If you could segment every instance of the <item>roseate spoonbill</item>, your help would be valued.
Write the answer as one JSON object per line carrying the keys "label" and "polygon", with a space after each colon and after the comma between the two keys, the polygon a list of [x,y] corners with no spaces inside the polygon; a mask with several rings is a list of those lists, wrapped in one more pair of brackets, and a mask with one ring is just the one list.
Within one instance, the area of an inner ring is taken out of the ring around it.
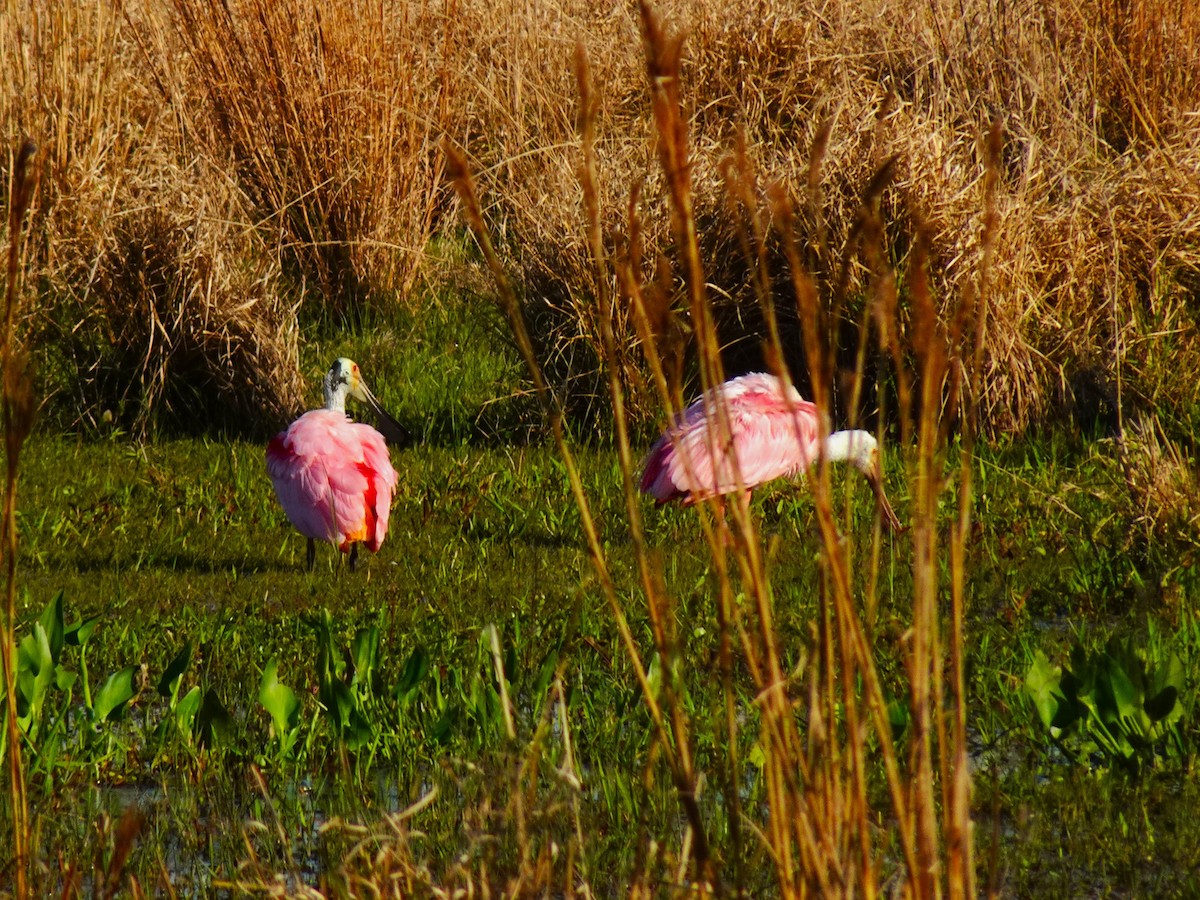
{"label": "roseate spoonbill", "polygon": [[391,464],[383,434],[366,424],[353,422],[345,413],[345,402],[348,395],[366,404],[375,414],[381,426],[394,442],[405,440],[405,431],[381,406],[362,379],[358,365],[345,357],[335,360],[323,380],[325,408],[308,411],[272,439],[266,451],[266,465],[277,496],[289,520],[307,539],[307,570],[314,569],[316,540],[328,541],[349,555],[350,568],[355,568],[359,541],[376,553],[384,539],[388,525],[392,493],[399,477]]}
{"label": "roseate spoonbill", "polygon": [[[785,389],[776,376],[757,372],[730,379],[690,404],[652,447],[647,456],[639,489],[661,504],[678,499],[688,506],[698,500],[738,493],[740,472],[742,506],[748,506],[752,489],[779,477],[792,476],[814,464],[822,454],[829,461],[846,461],[862,472],[871,486],[886,522],[895,531],[901,525],[884,492],[878,446],[873,434],[863,430],[841,431],[821,437],[816,405],[803,399],[792,384]],[[716,417],[718,404],[727,410],[729,441],[724,445]]]}

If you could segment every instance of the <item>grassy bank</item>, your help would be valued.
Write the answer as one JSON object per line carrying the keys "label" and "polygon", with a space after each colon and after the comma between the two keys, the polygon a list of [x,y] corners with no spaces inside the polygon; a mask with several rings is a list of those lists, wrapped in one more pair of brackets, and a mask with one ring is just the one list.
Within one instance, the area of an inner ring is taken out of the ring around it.
{"label": "grassy bank", "polygon": [[[357,574],[338,569],[324,552],[313,576],[302,572],[303,545],[274,503],[257,444],[186,441],[141,447],[44,437],[31,446],[22,506],[22,634],[56,591],[63,590],[67,619],[99,617],[83,661],[95,692],[101,680],[131,664],[139,670],[138,693],[117,722],[85,725],[79,685],[60,699],[74,724],[28,757],[40,885],[48,889],[114,840],[96,825],[132,806],[146,817],[125,870],[149,892],[161,891],[169,874],[183,893],[224,881],[288,878],[344,890],[357,865],[349,851],[370,829],[372,854],[397,843],[396,870],[444,886],[518,868],[525,853],[562,875],[566,853],[597,893],[630,883],[645,866],[670,883],[684,836],[668,786],[645,777],[651,729],[600,593],[553,453],[545,449],[422,448],[396,455],[402,478],[388,542]],[[987,509],[973,545],[967,669],[980,869],[1012,895],[1128,891],[1180,897],[1195,889],[1196,783],[1187,773],[1195,740],[1194,681],[1200,649],[1194,545],[1159,546],[1137,564],[1107,524],[1119,511],[1102,493],[1106,464],[1093,451],[1061,439],[980,457],[978,475]],[[1183,727],[1188,757],[1162,757],[1136,777],[1070,764],[1056,751],[1021,685],[1037,650],[1063,664],[1073,643],[1100,648],[1111,634],[1126,636],[1158,662],[1178,653],[1189,671]],[[712,564],[693,516],[667,509],[647,516],[648,541],[679,596],[680,664],[701,760],[712,766],[723,742],[720,694],[707,670],[718,651]],[[781,484],[755,503],[771,553],[787,669],[798,667],[812,648],[817,569],[810,550],[815,521],[811,499]],[[335,656],[348,651],[358,628],[378,627],[377,684],[364,696],[365,738],[350,741],[319,708],[322,610],[330,613]],[[620,592],[635,597],[639,589],[613,458],[598,450],[581,460]],[[898,697],[910,593],[903,567],[906,537],[883,545],[881,600],[872,625],[886,681]],[[258,694],[263,670],[271,660],[300,700],[297,744],[283,755]],[[179,719],[156,685],[182,647],[193,648],[177,697],[197,687],[225,711],[208,730]],[[516,720],[514,739],[505,735],[487,627],[496,627]],[[763,890],[757,842],[747,841],[740,863],[748,891]],[[719,784],[705,785],[705,809],[719,835],[729,817]],[[395,830],[385,820],[437,786],[439,795]],[[651,622],[634,606],[631,625],[640,643],[651,644]],[[855,536],[869,528],[868,499],[858,490]],[[561,725],[542,721],[562,680]],[[1046,539],[1052,534],[1095,536],[1086,549]],[[78,649],[67,648],[63,667],[81,674]],[[760,791],[751,770],[742,789],[749,800]],[[664,841],[648,860],[648,838]],[[413,683],[412,659],[426,667]],[[750,702],[743,672],[737,692]],[[517,810],[518,784],[529,805]],[[1080,505],[1080,484],[1093,486]]]}

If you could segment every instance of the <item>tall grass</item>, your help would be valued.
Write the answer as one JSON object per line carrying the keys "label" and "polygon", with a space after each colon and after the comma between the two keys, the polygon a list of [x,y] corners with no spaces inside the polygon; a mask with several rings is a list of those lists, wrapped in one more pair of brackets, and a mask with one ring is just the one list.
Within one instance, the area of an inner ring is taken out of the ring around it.
{"label": "tall grass", "polygon": [[[989,435],[1022,430],[1065,412],[1087,427],[1121,399],[1131,409],[1158,406],[1178,432],[1186,427],[1198,394],[1191,382],[1157,380],[1139,360],[1170,334],[1172,350],[1192,357],[1197,351],[1193,291],[1197,270],[1195,218],[1198,89],[1192,48],[1200,31],[1195,16],[1156,1],[1105,5],[1103,15],[1085,16],[1074,3],[998,8],[991,4],[932,3],[903,17],[888,14],[876,4],[839,4],[819,11],[748,3],[672,7],[690,33],[681,75],[691,98],[685,115],[698,153],[690,179],[724,357],[733,370],[761,368],[760,341],[768,334],[740,247],[741,226],[728,201],[719,152],[742,133],[759,168],[799,197],[819,192],[819,202],[800,204],[797,223],[805,261],[814,272],[833,274],[855,220],[862,188],[883,160],[895,157],[895,178],[884,196],[892,261],[904,267],[915,226],[908,211],[922,209],[932,283],[941,304],[961,295],[971,280],[981,241],[974,219],[987,160],[979,137],[997,117],[1008,135],[996,188],[995,287],[976,390],[981,424]],[[542,199],[568,195],[575,177],[571,120],[546,102],[525,104],[530,116],[550,110],[543,122],[525,125],[526,144],[513,145],[506,131],[478,152],[493,221],[501,222],[515,251],[508,262],[528,287],[525,306],[551,380],[576,393],[596,388],[579,370],[599,359],[603,338],[595,320],[589,248],[581,235],[578,208]],[[620,12],[598,24],[568,5],[544,30],[536,55],[560,45],[563,29],[584,33],[596,81],[596,167],[601,174],[605,247],[613,252],[626,205],[639,209],[641,256],[651,264],[674,240],[664,175],[646,170],[650,116],[629,84],[636,73],[635,22]],[[861,308],[848,309],[836,349],[839,367],[854,368]],[[806,370],[795,312],[780,310],[790,371],[799,379]],[[631,411],[649,416],[653,395],[636,376],[625,379]],[[848,304],[865,296],[867,271],[857,264],[844,273]],[[522,81],[523,97],[562,89],[560,68],[535,85]],[[810,182],[810,149],[822,145],[821,181]],[[782,271],[783,246],[767,243],[773,271]],[[512,91],[496,98],[495,122],[512,103]],[[613,329],[628,335],[632,327],[617,309]],[[1135,49],[1160,46],[1158,56]]]}
{"label": "tall grass", "polygon": [[[409,293],[420,269],[426,243],[438,222],[441,156],[436,151],[437,139],[453,128],[459,76],[452,68],[457,22],[426,2],[389,5],[355,2],[330,5],[304,0],[279,4],[255,0],[230,4],[206,0],[178,0],[173,5],[178,41],[167,44],[160,58],[167,94],[184,116],[187,131],[203,154],[225,165],[251,203],[260,226],[276,237],[283,255],[320,290],[325,303],[344,313],[369,300],[379,304]],[[185,51],[181,58],[171,55],[177,45]]]}
{"label": "tall grass", "polygon": [[[32,264],[43,300],[31,314],[53,406],[67,424],[92,426],[108,412],[142,431],[200,400],[208,421],[252,428],[300,406],[295,313],[305,304],[339,311],[419,302],[421,279],[441,277],[422,261],[431,234],[456,238],[441,183],[440,139],[448,134],[463,146],[489,196],[486,216],[506,265],[519,277],[522,304],[542,368],[576,420],[607,421],[597,277],[577,195],[571,46],[581,38],[591,60],[601,245],[612,254],[629,206],[639,211],[635,253],[648,272],[671,246],[670,183],[653,161],[652,111],[641,102],[637,17],[631,8],[594,9],[590,4],[407,3],[391,5],[182,1],[169,5],[44,4],[44,0],[11,0],[0,18],[0,102],[9,141],[28,131],[46,148]],[[798,197],[796,225],[806,266],[832,286],[866,185],[883,160],[895,157],[894,179],[883,196],[892,262],[903,268],[915,229],[908,210],[922,208],[932,288],[942,305],[963,292],[981,248],[974,201],[987,166],[979,136],[998,117],[1008,135],[996,190],[994,294],[975,392],[987,434],[1026,429],[1061,413],[1109,425],[1118,400],[1132,412],[1159,409],[1174,436],[1189,432],[1198,388],[1171,375],[1174,360],[1196,360],[1197,200],[1200,18],[1189,8],[1157,0],[1102,4],[1092,16],[1070,0],[1038,6],[940,0],[898,17],[876,2],[792,6],[741,1],[664,5],[690,32],[680,72],[690,100],[684,115],[697,154],[689,178],[724,359],[732,371],[760,367],[766,326],[742,247],[741,200],[731,204],[720,152],[742,134],[755,165]],[[657,406],[631,319],[616,307],[611,321],[628,411],[645,427]],[[854,369],[869,273],[858,263],[847,268],[835,368]],[[785,305],[777,313],[789,371],[803,378],[799,316]],[[681,317],[676,355],[697,374],[690,320]],[[773,237],[762,248],[776,274],[784,271],[786,248]],[[835,407],[847,406],[850,380],[837,377]],[[822,159],[820,181],[809,180],[815,155]]]}
{"label": "tall grass", "polygon": [[61,424],[90,430],[106,418],[143,434],[157,424],[251,427],[265,419],[280,419],[300,406],[294,303],[271,248],[255,230],[244,199],[222,169],[205,163],[181,136],[176,110],[165,104],[147,62],[157,20],[107,4],[42,5],[13,2],[0,17],[2,97],[6,135],[23,128],[45,148],[40,160],[40,203],[31,225],[29,268],[38,299],[23,309],[52,413]]}
{"label": "tall grass", "polygon": [[5,483],[0,555],[5,565],[5,614],[0,634],[0,664],[3,668],[6,755],[9,772],[8,797],[14,837],[13,858],[13,883],[15,896],[21,900],[26,896],[29,855],[28,811],[16,697],[16,644],[17,542],[16,503],[21,451],[32,429],[36,406],[31,381],[31,368],[26,347],[16,333],[22,296],[22,252],[25,221],[36,186],[36,144],[26,138],[13,156],[8,196],[7,249],[3,332],[0,336],[0,366],[3,376],[0,410],[5,441]]}
{"label": "tall grass", "polygon": [[[585,528],[591,556],[654,725],[654,752],[661,755],[688,825],[689,883],[707,893],[745,889],[742,841],[758,841],[772,864],[781,896],[877,896],[898,864],[899,893],[914,896],[975,896],[963,669],[964,547],[970,528],[970,452],[957,472],[944,470],[943,455],[952,422],[964,431],[969,449],[976,423],[972,397],[990,291],[985,278],[995,230],[994,187],[1000,153],[999,129],[988,143],[988,176],[980,203],[984,253],[974,282],[948,322],[940,321],[926,274],[925,234],[920,232],[906,289],[908,315],[898,316],[898,285],[888,261],[880,197],[893,172],[887,162],[870,182],[860,205],[857,240],[850,242],[842,267],[862,259],[882,344],[895,366],[905,431],[904,447],[913,488],[911,546],[914,595],[906,657],[911,728],[897,742],[865,612],[878,604],[880,533],[859,547],[838,515],[828,470],[821,464],[810,480],[818,516],[821,592],[812,653],[797,673],[783,671],[781,637],[773,623],[776,592],[754,519],[738,508],[732,525],[713,503],[697,507],[712,554],[725,712],[725,750],[711,773],[698,770],[684,695],[692,661],[676,625],[676,600],[644,537],[618,348],[610,322],[623,316],[635,323],[660,402],[669,411],[678,409],[684,385],[659,350],[662,321],[673,316],[631,255],[609,255],[603,246],[599,179],[595,162],[592,82],[585,51],[579,48],[575,66],[582,101],[580,174],[586,244],[601,288],[596,299],[601,358],[606,366],[630,525],[663,683],[652,688],[644,661],[650,649],[639,647],[630,632],[561,423],[564,411],[541,374],[521,307],[493,246],[474,181],[460,153],[451,149],[451,172],[550,421]],[[661,173],[669,200],[673,256],[693,328],[703,387],[724,379],[691,180],[696,164],[685,114],[680,65],[685,41],[644,4],[640,8],[647,80]],[[846,284],[817,285],[804,262],[791,198],[780,188],[761,200],[744,154],[726,165],[734,201],[749,201],[742,242],[771,339],[763,353],[777,375],[786,378],[763,222],[771,222],[785,254],[791,301],[803,326],[809,381],[825,422],[830,424],[837,327],[822,297],[846,304]],[[737,751],[741,728],[757,728],[767,800],[764,813],[741,807],[738,798],[748,767]],[[713,824],[696,802],[704,777],[724,787],[730,847],[714,844]],[[938,498],[947,480],[958,480],[959,514],[944,554],[938,526]],[[887,782],[882,797],[871,783],[867,758],[881,753]],[[619,245],[635,248],[640,222],[632,209]],[[754,687],[752,709],[740,701],[736,673],[747,673]],[[941,566],[951,571],[949,621],[943,620]],[[895,843],[875,834],[880,821],[890,821]],[[728,430],[726,411],[716,409],[713,429]],[[854,573],[874,563],[865,581]]]}

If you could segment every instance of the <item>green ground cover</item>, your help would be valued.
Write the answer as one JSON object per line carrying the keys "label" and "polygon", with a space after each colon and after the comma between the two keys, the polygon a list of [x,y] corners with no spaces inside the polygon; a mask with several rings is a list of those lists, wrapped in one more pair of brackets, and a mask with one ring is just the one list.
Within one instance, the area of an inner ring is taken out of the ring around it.
{"label": "green ground cover", "polygon": [[[116,822],[131,805],[146,817],[126,867],[146,886],[173,880],[183,893],[283,881],[346,890],[359,840],[385,847],[389,837],[369,829],[437,788],[438,794],[413,819],[412,853],[450,867],[458,854],[485,856],[499,866],[522,851],[510,829],[513,796],[528,796],[526,831],[548,847],[582,835],[580,869],[596,888],[617,886],[648,852],[645,835],[683,836],[670,783],[649,773],[650,722],[592,569],[561,466],[548,445],[504,442],[492,424],[522,420],[515,365],[497,346],[491,321],[435,306],[423,317],[367,328],[349,341],[313,340],[311,366],[336,353],[355,354],[376,391],[424,440],[393,455],[400,479],[384,549],[351,573],[324,547],[313,575],[303,572],[304,544],[275,503],[258,442],[164,438],[136,447],[122,436],[39,435],[27,448],[20,498],[21,636],[61,591],[65,623],[96,621],[80,647],[65,643],[57,657],[74,684],[46,689],[45,725],[26,757],[40,885],[60,884],[67,861],[88,861],[118,843]],[[1186,895],[1200,885],[1194,706],[1198,653],[1196,543],[1185,534],[1159,539],[1130,516],[1113,443],[1058,434],[1027,445],[985,448],[976,461],[977,525],[969,550],[968,671],[980,880],[1021,896]],[[1183,680],[1172,737],[1141,753],[1136,775],[1068,734],[1056,747],[1023,685],[1038,652],[1064,666],[1073,645],[1097,652],[1112,635],[1129,640],[1153,667],[1177,659]],[[722,756],[722,699],[714,672],[718,626],[712,598],[713,564],[692,510],[647,508],[648,541],[674,595],[685,699],[702,767]],[[804,488],[777,482],[757,494],[754,507],[769,554],[787,670],[797,670],[811,645],[818,595],[814,511]],[[656,672],[614,451],[597,445],[580,451],[584,480],[634,632]],[[888,690],[902,697],[902,657],[910,596],[907,535],[882,536],[878,605],[868,617]],[[834,484],[849,505],[846,533],[864,560],[871,551],[871,503],[859,480],[837,473]],[[129,670],[132,697],[102,722],[94,713],[109,677]],[[729,866],[751,891],[767,871],[752,840]],[[703,800],[717,838],[730,828],[726,787],[710,783]],[[887,459],[889,490],[903,517],[908,497],[904,459],[894,450]],[[749,678],[737,673],[744,717],[754,716]],[[397,326],[408,330],[412,353],[391,353]],[[762,800],[750,765],[741,800]],[[746,727],[742,752],[754,759],[755,729]],[[505,724],[502,691],[511,697],[513,736]],[[281,687],[262,699],[268,669]],[[1074,765],[1063,751],[1082,748]]]}

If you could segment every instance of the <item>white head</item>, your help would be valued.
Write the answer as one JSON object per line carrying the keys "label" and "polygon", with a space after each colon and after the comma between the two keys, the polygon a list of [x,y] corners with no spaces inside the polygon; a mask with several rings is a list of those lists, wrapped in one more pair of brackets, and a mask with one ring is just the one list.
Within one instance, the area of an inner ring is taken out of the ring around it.
{"label": "white head", "polygon": [[344,412],[346,397],[351,396],[360,401],[370,403],[367,397],[371,395],[365,388],[358,365],[348,358],[340,357],[334,361],[324,378],[323,386],[326,409]]}
{"label": "white head", "polygon": [[872,434],[864,430],[834,432],[824,441],[824,452],[826,460],[835,461],[845,461],[869,477],[880,472],[879,451],[877,440]]}
{"label": "white head", "polygon": [[333,362],[324,379],[323,385],[326,409],[345,413],[345,402],[348,395],[368,406],[374,414],[377,428],[390,444],[408,443],[408,433],[381,405],[366,385],[358,365],[350,358],[340,357]]}
{"label": "white head", "polygon": [[878,505],[889,527],[895,530],[901,530],[900,522],[887,498],[883,488],[880,454],[878,442],[872,434],[864,430],[836,431],[824,440],[823,450],[825,458],[830,461],[846,461],[863,474],[875,493]]}

